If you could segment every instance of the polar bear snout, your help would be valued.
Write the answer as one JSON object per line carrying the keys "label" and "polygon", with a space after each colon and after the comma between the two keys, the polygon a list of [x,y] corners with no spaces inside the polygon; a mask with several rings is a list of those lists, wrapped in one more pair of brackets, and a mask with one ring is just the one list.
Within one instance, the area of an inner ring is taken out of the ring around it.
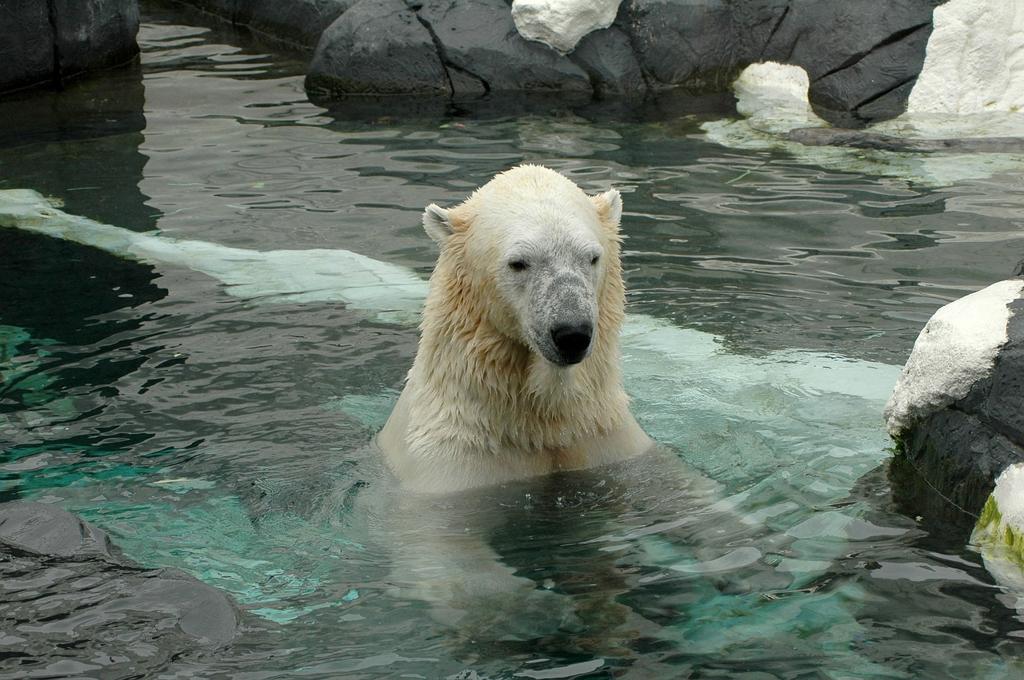
{"label": "polar bear snout", "polygon": [[597,300],[590,272],[574,271],[572,266],[556,264],[538,267],[529,297],[530,302],[522,316],[523,326],[529,329],[530,344],[545,359],[556,366],[565,367],[579,364],[590,354],[597,317]]}
{"label": "polar bear snout", "polygon": [[551,329],[550,335],[561,360],[557,363],[565,365],[571,365],[579,363],[588,355],[593,331],[593,325],[587,322],[573,325],[565,324],[557,325]]}

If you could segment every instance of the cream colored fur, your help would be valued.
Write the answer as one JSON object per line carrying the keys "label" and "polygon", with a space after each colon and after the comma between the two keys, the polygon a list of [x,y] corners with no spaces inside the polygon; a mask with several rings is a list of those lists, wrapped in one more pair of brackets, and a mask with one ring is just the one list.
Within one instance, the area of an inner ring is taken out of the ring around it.
{"label": "cream colored fur", "polygon": [[[448,226],[423,313],[418,352],[399,401],[377,440],[387,461],[405,487],[421,491],[443,493],[566,470],[583,468],[633,457],[650,449],[653,443],[632,418],[621,380],[618,337],[624,315],[624,287],[621,273],[619,223],[621,200],[615,190],[591,197],[562,175],[539,166],[522,166],[499,175],[458,206],[446,212],[431,205],[424,221],[430,233],[431,209],[446,214]],[[582,241],[595,236],[603,251],[596,275],[597,321],[590,355],[576,366],[559,367],[543,358],[527,343],[520,321],[521,312],[496,283],[507,264],[503,252],[523,238],[546,243]]]}

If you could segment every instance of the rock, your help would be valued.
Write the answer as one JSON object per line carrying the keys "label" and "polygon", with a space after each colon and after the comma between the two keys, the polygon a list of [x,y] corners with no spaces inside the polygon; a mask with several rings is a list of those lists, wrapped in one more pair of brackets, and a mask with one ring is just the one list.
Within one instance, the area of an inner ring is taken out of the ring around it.
{"label": "rock", "polygon": [[21,502],[0,505],[0,543],[37,555],[65,557],[80,555],[93,555],[116,561],[111,541],[106,533],[56,506],[39,503]]}
{"label": "rock", "polygon": [[790,133],[792,129],[816,129],[827,124],[814,113],[807,100],[809,81],[806,71],[800,66],[766,62],[751,65],[744,69],[733,84],[737,112],[748,119],[751,126],[758,131],[776,134]]}
{"label": "rock", "polygon": [[54,31],[49,19],[48,4],[36,0],[7,0],[4,8],[5,18],[0,24],[0,92],[55,80],[57,76],[54,58]]}
{"label": "rock", "polygon": [[418,11],[418,16],[430,30],[438,45],[443,62],[449,70],[455,69],[480,81],[489,93],[530,92],[549,92],[582,93],[589,99],[591,85],[588,75],[569,59],[548,47],[526,40],[517,32],[507,5],[503,0],[426,0]]}
{"label": "rock", "polygon": [[897,436],[922,418],[965,398],[978,381],[991,373],[997,355],[1008,340],[1008,322],[1012,313],[1010,305],[1020,297],[1024,282],[1016,278],[1000,282],[950,303],[939,309],[927,323],[917,340],[885,410],[886,425],[891,435]]}
{"label": "rock", "polygon": [[908,111],[916,113],[938,113],[961,114],[988,111],[1019,111],[1024,109],[1024,51],[1020,48],[1024,40],[1024,4],[1002,0],[951,0],[935,9],[933,31],[922,70],[908,104]]}
{"label": "rock", "polygon": [[608,29],[589,34],[581,40],[572,56],[572,60],[586,72],[591,80],[595,95],[600,98],[608,96],[624,95],[641,98],[647,91],[647,85],[642,71],[626,35],[617,28],[613,27]]}
{"label": "rock", "polygon": [[787,133],[787,139],[811,146],[837,146],[886,151],[923,153],[946,152],[999,153],[1024,153],[1024,137],[975,137],[928,139],[901,137],[865,130],[855,130],[840,128],[818,127],[805,127],[791,130]]}
{"label": "rock", "polygon": [[914,79],[920,71],[931,29],[932,0],[894,0],[880,4],[874,0],[823,0],[819,2],[793,0],[761,50],[762,58],[800,65],[808,72],[810,79],[809,99],[817,114],[831,123],[843,127],[858,127],[902,113]]}
{"label": "rock", "polygon": [[913,82],[922,65],[931,24],[932,0],[896,0],[879,5],[875,0],[765,0],[749,4],[712,0],[685,3],[678,0],[632,0],[626,9],[624,22],[644,71],[661,86],[678,86],[694,92],[720,91],[728,88],[741,70],[753,63],[772,61],[804,67],[810,77],[809,99],[816,113],[833,124],[855,127],[903,113]]}
{"label": "rock", "polygon": [[356,4],[359,0],[179,0],[220,17],[237,26],[247,28],[275,41],[285,43],[304,50],[314,49],[324,31],[347,10]]}
{"label": "rock", "polygon": [[876,47],[850,65],[817,77],[811,84],[808,95],[809,101],[819,116],[840,127],[856,127],[896,117],[906,111],[908,99],[923,64],[929,24],[924,24],[896,42]]}
{"label": "rock", "polygon": [[[403,0],[404,11],[392,0],[199,0],[184,0],[277,39],[308,48],[319,40],[308,82],[317,98],[373,93],[398,94],[445,94],[460,104],[492,97],[496,93],[571,93],[574,106],[595,98],[679,89],[693,96],[727,92],[734,79],[750,64],[772,61],[804,67],[810,77],[808,97],[815,113],[833,125],[856,128],[903,113],[923,63],[935,0],[761,0],[741,3],[730,0],[560,0],[513,0],[511,12],[508,0]],[[337,23],[358,7],[360,22]],[[414,16],[432,40],[432,47],[411,22]],[[444,67],[441,79],[435,59]]]}
{"label": "rock", "polygon": [[178,0],[185,4],[191,5],[208,12],[225,18],[233,22],[239,10],[240,6],[244,4],[247,0]]}
{"label": "rock", "polygon": [[293,0],[289,3],[278,0],[251,0],[240,3],[234,21],[262,34],[292,43],[304,49],[314,49],[326,29],[347,10],[357,4],[358,0]]}
{"label": "rock", "polygon": [[1024,463],[1017,463],[1007,467],[996,479],[994,490],[987,500],[972,536],[972,543],[982,546],[986,564],[991,569],[992,558],[1002,558],[1016,566],[1019,575],[1024,564]]}
{"label": "rock", "polygon": [[959,524],[972,523],[977,519],[994,487],[996,478],[1012,464],[1024,462],[1024,280],[1011,278],[944,306],[934,315],[920,335],[886,409],[887,427],[896,441],[898,452],[892,463],[894,497],[913,513],[941,514]]}
{"label": "rock", "polygon": [[52,13],[55,18],[56,36],[56,52],[61,79],[66,79],[87,71],[122,64],[133,59],[140,52],[136,40],[140,20],[137,0],[51,0]]}
{"label": "rock", "polygon": [[[64,676],[68,667],[91,671],[88,676],[118,677],[156,673],[166,669],[168,658],[180,658],[231,642],[238,634],[239,614],[228,596],[180,571],[169,569],[144,569],[126,560],[103,531],[55,506],[36,503],[11,502],[0,505],[0,616],[8,649],[17,652],[0,659],[0,672],[13,662],[16,677]],[[69,638],[82,643],[68,644]]]}
{"label": "rock", "polygon": [[4,5],[4,20],[0,25],[0,92],[26,86],[61,82],[89,71],[106,68],[132,61],[138,53],[136,38],[139,22],[137,0],[51,0],[47,3],[30,0],[11,0]]}
{"label": "rock", "polygon": [[362,0],[333,23],[323,34],[315,52],[306,80],[307,89],[319,94],[408,94],[449,96],[452,86],[437,51],[434,38],[402,0]]}
{"label": "rock", "polygon": [[621,0],[514,0],[512,4],[512,15],[516,29],[526,39],[541,42],[565,54],[573,50],[582,37],[596,30],[608,28],[615,19]]}
{"label": "rock", "polygon": [[[857,128],[904,113],[922,67],[932,29],[932,10],[941,0],[759,0],[750,3],[727,0],[563,0],[514,0],[510,13],[508,0],[247,0],[184,0],[275,39],[308,49],[316,44],[316,57],[308,81],[317,97],[372,93],[401,94],[447,93],[454,101],[472,101],[494,93],[565,92],[579,98],[680,89],[695,96],[725,92],[745,67],[770,60],[803,67],[809,75],[808,99],[816,115],[839,127]],[[1023,58],[1011,50],[1024,10],[1002,6],[999,15],[1011,28],[991,58],[1008,62]],[[957,43],[974,58],[983,51],[972,48],[993,30],[991,19],[972,9],[972,33]],[[1012,90],[1016,83],[1001,63],[992,78]],[[983,5],[997,0],[954,0],[951,4]],[[359,22],[338,23],[358,7]],[[411,22],[414,17],[429,36],[434,48]]]}
{"label": "rock", "polygon": [[175,569],[148,570],[129,596],[108,605],[107,611],[139,611],[162,614],[176,621],[182,632],[204,644],[218,646],[229,642],[237,636],[238,614],[229,598],[217,589],[203,583],[183,572]]}
{"label": "rock", "polygon": [[655,84],[662,87],[680,86],[696,94],[726,90],[742,68],[752,61],[751,51],[745,35],[736,30],[731,4],[721,0],[709,0],[698,2],[680,2],[672,0],[632,0],[625,9],[622,24],[629,36],[640,64]]}

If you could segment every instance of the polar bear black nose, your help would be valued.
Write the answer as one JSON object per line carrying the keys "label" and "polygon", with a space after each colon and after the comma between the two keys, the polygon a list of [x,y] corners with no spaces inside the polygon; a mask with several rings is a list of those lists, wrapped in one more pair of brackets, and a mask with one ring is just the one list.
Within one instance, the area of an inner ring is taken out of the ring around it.
{"label": "polar bear black nose", "polygon": [[569,364],[576,364],[584,359],[590,344],[593,330],[591,324],[585,323],[576,325],[560,325],[551,329],[551,337],[564,363]]}

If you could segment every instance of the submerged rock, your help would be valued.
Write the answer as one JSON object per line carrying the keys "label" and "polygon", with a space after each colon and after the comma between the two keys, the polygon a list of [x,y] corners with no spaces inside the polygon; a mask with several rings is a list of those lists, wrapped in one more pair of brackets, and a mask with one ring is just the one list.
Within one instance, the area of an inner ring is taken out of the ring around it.
{"label": "submerged rock", "polygon": [[[948,520],[967,528],[982,518],[979,527],[989,527],[994,520],[990,510],[983,513],[999,477],[1012,465],[1024,463],[1024,279],[1008,279],[945,306],[934,315],[920,335],[886,409],[887,427],[897,443],[897,453],[892,463],[893,491],[897,500],[908,512]],[[1024,487],[1011,480],[1015,493],[1024,497]]]}
{"label": "submerged rock", "polygon": [[972,137],[928,139],[899,136],[866,130],[854,130],[839,128],[815,127],[791,129],[786,135],[788,140],[811,146],[838,146],[854,148],[899,152],[931,153],[938,152],[1004,153],[1024,153],[1024,137]]}
{"label": "submerged rock", "polygon": [[35,0],[12,0],[3,4],[3,20],[0,24],[0,92],[29,86],[61,83],[86,72],[122,64],[134,60],[139,50],[136,39],[139,23],[138,0],[52,0],[46,3]]}
{"label": "submerged rock", "polygon": [[20,502],[0,505],[0,544],[22,551],[42,556],[66,557],[75,556],[94,556],[116,562],[124,559],[119,555],[105,532],[56,506],[39,503]]}
{"label": "submerged rock", "polygon": [[176,569],[146,569],[127,561],[102,530],[53,505],[24,502],[0,503],[0,617],[5,623],[0,637],[8,647],[16,651],[0,658],[0,671],[11,671],[22,677],[62,677],[100,674],[106,677],[145,674],[166,668],[168,661],[201,649],[220,646],[233,640],[238,633],[239,613],[227,595]]}

